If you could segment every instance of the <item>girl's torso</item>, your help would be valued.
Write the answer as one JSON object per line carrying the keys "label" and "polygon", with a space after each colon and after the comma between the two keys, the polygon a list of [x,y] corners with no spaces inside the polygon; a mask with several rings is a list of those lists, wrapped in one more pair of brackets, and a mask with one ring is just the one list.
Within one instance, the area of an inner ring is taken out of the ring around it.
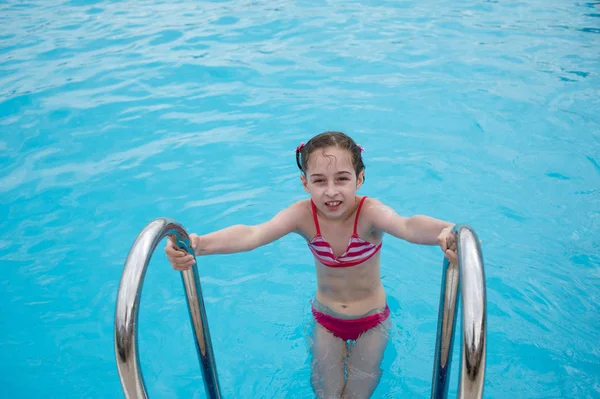
{"label": "girl's torso", "polygon": [[[326,265],[315,255],[315,261],[317,276],[317,289],[316,296],[317,300],[338,313],[351,315],[364,314],[375,308],[383,307],[386,303],[386,296],[380,278],[380,252],[378,250],[367,259],[355,265],[342,267],[334,267]],[[374,231],[369,220],[368,199],[363,203],[358,219],[356,217],[359,202],[361,198],[357,198],[357,207],[346,220],[333,222],[320,218],[315,224],[311,202],[307,200],[302,201],[301,214],[298,218],[298,227],[302,236],[310,243],[317,235],[317,226],[320,227],[320,235],[324,238],[331,248],[335,257],[340,257],[348,250],[350,239],[353,235],[356,220],[356,234],[361,240],[377,246],[381,243],[382,236]]]}

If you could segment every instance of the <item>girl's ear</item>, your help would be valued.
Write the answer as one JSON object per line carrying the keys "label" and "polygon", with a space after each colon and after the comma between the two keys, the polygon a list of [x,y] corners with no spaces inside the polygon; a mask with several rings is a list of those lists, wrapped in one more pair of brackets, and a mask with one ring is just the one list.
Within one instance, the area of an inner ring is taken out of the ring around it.
{"label": "girl's ear", "polygon": [[361,187],[364,181],[364,170],[360,172],[357,177],[357,190]]}
{"label": "girl's ear", "polygon": [[303,174],[300,174],[300,178],[303,186],[306,192],[309,193],[308,184],[308,182],[306,178]]}

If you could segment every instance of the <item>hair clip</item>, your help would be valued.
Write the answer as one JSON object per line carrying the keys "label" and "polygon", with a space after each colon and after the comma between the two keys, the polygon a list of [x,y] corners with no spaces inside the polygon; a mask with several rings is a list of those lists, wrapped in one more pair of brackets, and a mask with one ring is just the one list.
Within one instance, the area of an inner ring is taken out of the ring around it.
{"label": "hair clip", "polygon": [[359,144],[356,145],[359,147],[359,148],[361,152],[361,154],[364,150],[364,148]]}
{"label": "hair clip", "polygon": [[303,141],[296,149],[296,160],[298,168],[303,172],[302,166],[300,160],[301,151],[305,145],[305,144]]}

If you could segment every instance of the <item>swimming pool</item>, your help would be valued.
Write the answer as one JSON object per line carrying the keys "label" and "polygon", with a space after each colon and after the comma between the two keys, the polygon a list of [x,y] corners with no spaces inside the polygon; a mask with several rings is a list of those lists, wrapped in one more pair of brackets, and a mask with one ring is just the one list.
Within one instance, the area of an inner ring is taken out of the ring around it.
{"label": "swimming pool", "polygon": [[[471,225],[481,238],[487,276],[488,340],[485,398],[600,398],[600,289],[600,176],[599,59],[600,7],[598,2],[348,1],[39,1],[0,3],[0,86],[1,298],[0,373],[5,397],[105,398],[122,396],[113,349],[113,328],[116,293],[127,253],[139,231],[155,217],[171,216],[192,232],[203,233],[235,223],[257,223],[305,195],[299,183],[293,149],[312,134],[331,129],[346,131],[365,147],[366,181],[360,193],[386,200],[403,214],[423,213]],[[310,327],[309,304],[316,283],[310,254],[299,238],[290,237],[250,253],[198,259],[222,391],[226,398],[311,398],[306,336]],[[386,238],[382,255],[382,278],[389,296],[395,330],[383,363],[385,371],[375,398],[429,396],[442,265],[438,249],[411,245]],[[205,397],[180,280],[159,251],[150,264],[144,286],[139,330],[141,362],[150,397]],[[456,394],[456,371],[451,380],[450,395]]]}

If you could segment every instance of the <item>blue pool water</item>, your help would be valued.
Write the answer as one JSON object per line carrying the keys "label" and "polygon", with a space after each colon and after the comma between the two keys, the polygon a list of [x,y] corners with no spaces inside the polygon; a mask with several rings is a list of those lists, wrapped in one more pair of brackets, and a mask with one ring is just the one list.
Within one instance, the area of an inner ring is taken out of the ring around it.
{"label": "blue pool water", "polygon": [[[204,233],[233,224],[263,222],[281,208],[305,196],[298,179],[293,149],[312,135],[325,130],[344,130],[365,147],[367,180],[360,193],[379,198],[404,215],[422,213],[473,226],[482,241],[488,294],[488,349],[485,398],[600,398],[600,117],[600,6],[598,2],[534,1],[220,1],[0,0],[0,374],[3,398],[122,398],[113,347],[113,324],[117,289],[127,252],[143,227],[156,217],[174,217],[191,232]],[[310,327],[309,304],[316,284],[311,255],[299,237],[289,237],[250,253],[199,258],[204,293],[223,394],[227,398],[311,398],[306,338]],[[442,265],[441,251],[433,247],[415,246],[388,237],[383,241],[382,272],[395,328],[383,362],[385,371],[375,398],[429,396]],[[139,329],[141,362],[151,398],[203,398],[204,392],[179,275],[169,267],[160,247],[149,267],[143,291]],[[456,344],[450,394],[456,395],[458,357]]]}

